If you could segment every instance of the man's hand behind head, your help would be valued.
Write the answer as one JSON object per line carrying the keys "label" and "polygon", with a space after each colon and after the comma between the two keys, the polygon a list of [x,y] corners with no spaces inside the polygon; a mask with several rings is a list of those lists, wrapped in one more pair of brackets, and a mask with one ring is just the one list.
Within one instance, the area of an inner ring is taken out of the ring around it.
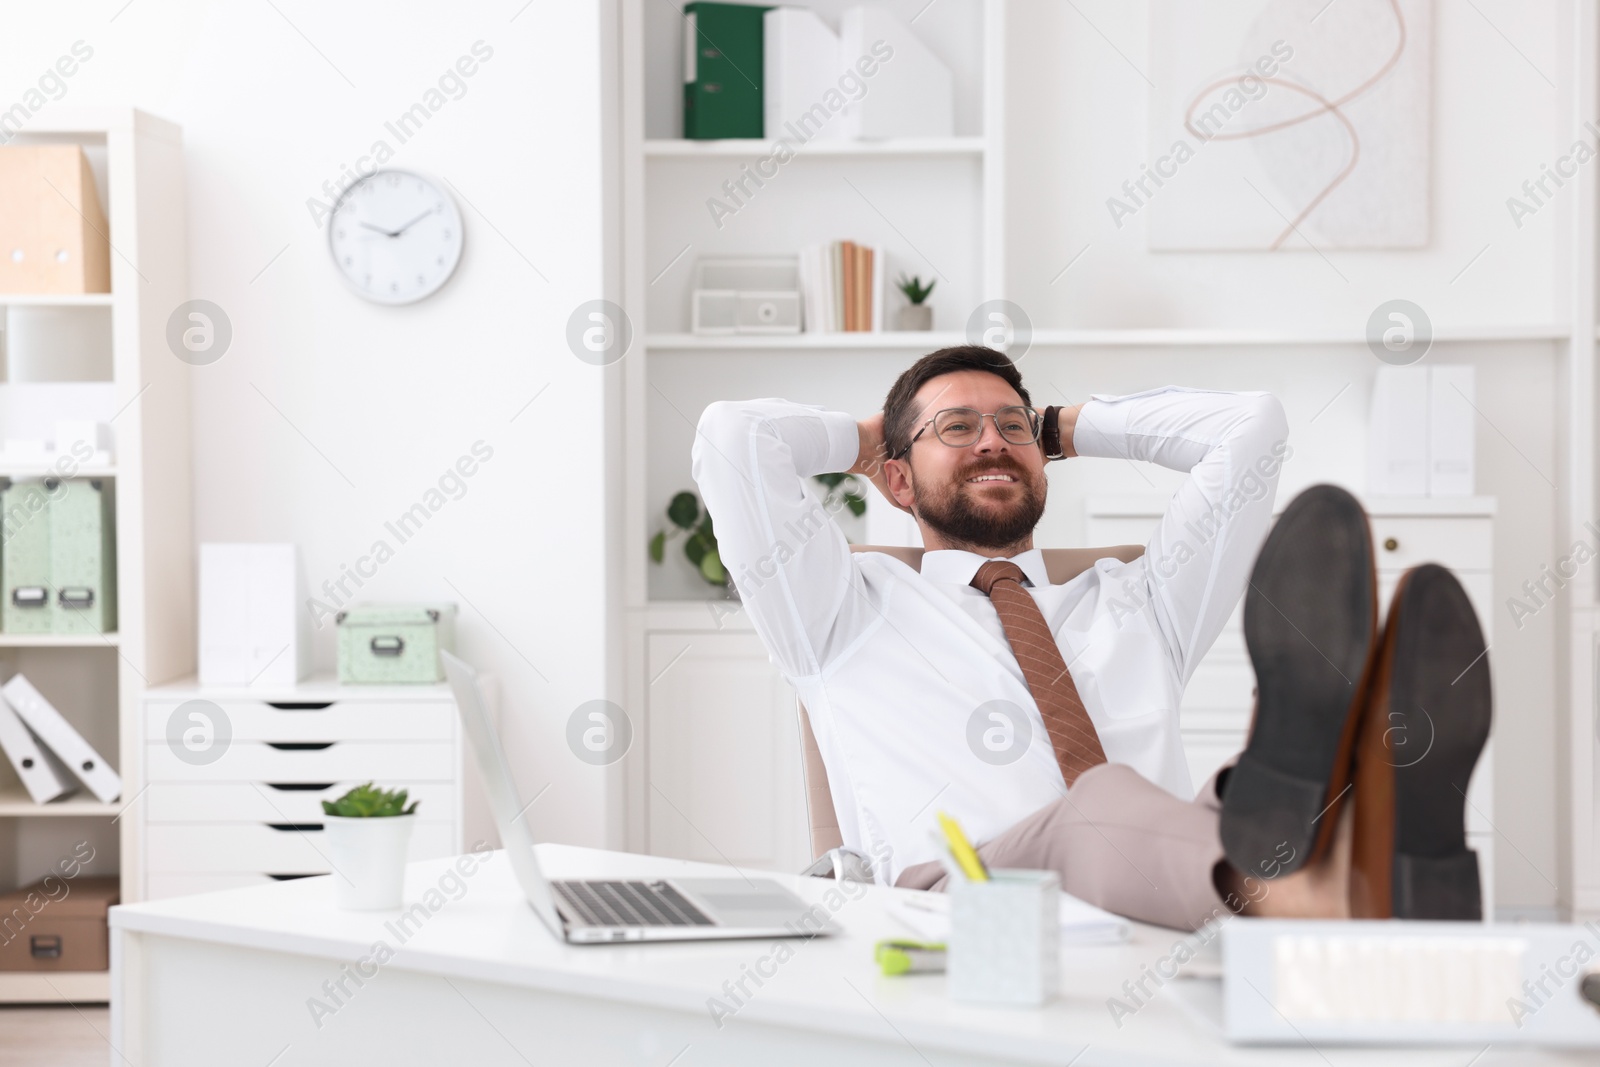
{"label": "man's hand behind head", "polygon": [[848,473],[867,477],[889,503],[898,509],[910,513],[911,509],[897,501],[889,490],[885,476],[884,465],[888,457],[883,435],[884,413],[880,412],[857,422],[860,442],[857,460]]}

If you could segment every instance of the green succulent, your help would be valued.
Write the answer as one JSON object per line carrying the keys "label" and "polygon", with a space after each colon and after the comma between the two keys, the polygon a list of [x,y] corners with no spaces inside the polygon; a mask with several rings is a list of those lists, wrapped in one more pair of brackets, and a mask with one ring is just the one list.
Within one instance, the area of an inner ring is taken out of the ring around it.
{"label": "green succulent", "polygon": [[412,814],[420,801],[413,801],[406,806],[408,791],[404,789],[393,791],[378,789],[370,782],[352,789],[335,801],[322,801],[322,807],[326,815],[345,817],[388,817]]}
{"label": "green succulent", "polygon": [[921,305],[931,293],[938,279],[932,279],[924,286],[917,275],[908,279],[903,272],[895,283],[898,289],[904,294],[912,305]]}

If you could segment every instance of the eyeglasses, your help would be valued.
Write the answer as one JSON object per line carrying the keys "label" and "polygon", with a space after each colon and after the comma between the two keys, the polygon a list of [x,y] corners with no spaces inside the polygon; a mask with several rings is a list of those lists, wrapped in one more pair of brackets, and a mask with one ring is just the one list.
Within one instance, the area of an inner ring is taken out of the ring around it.
{"label": "eyeglasses", "polygon": [[899,455],[905,455],[931,424],[937,438],[945,445],[959,448],[972,446],[981,438],[984,418],[992,418],[1001,438],[1014,445],[1027,445],[1037,441],[1041,428],[1041,421],[1037,412],[1025,406],[1018,405],[1000,408],[997,412],[987,415],[971,408],[962,407],[942,409],[925,421]]}

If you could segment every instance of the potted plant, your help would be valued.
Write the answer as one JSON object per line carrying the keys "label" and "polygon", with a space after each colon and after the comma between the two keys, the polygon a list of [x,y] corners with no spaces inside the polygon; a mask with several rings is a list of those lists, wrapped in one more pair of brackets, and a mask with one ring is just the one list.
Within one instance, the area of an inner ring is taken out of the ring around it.
{"label": "potted plant", "polygon": [[657,564],[663,564],[667,540],[686,533],[683,549],[684,555],[704,581],[733,594],[732,582],[721,562],[711,517],[695,493],[685,490],[674,495],[665,511],[670,524],[655,533],[649,544],[650,559]]}
{"label": "potted plant", "polygon": [[351,910],[387,910],[400,908],[407,849],[419,801],[407,802],[407,790],[390,791],[379,789],[370,782],[353,788],[335,801],[322,801],[325,830],[333,864],[338,907]]}
{"label": "potted plant", "polygon": [[926,331],[932,329],[932,308],[924,303],[936,284],[936,279],[932,279],[924,286],[916,275],[908,279],[903,272],[895,285],[904,294],[909,302],[908,306],[900,309],[898,315],[898,329],[905,331]]}
{"label": "potted plant", "polygon": [[852,516],[859,518],[865,514],[867,503],[863,482],[857,475],[848,473],[827,473],[813,476],[813,480],[820,484],[825,490],[822,502],[824,507],[830,514],[834,514],[842,507],[847,508]]}

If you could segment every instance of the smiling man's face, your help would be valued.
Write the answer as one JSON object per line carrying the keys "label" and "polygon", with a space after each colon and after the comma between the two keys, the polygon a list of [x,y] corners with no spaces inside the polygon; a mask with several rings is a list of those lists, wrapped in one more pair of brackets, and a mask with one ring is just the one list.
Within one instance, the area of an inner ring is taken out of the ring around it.
{"label": "smiling man's face", "polygon": [[941,442],[927,422],[941,408],[969,407],[986,415],[1023,402],[1017,393],[997,375],[977,370],[963,370],[930,379],[916,393],[918,409],[912,433],[922,430],[909,452],[886,468],[886,475],[897,500],[909,507],[924,529],[926,547],[962,548],[974,551],[1006,550],[1008,555],[1032,547],[1030,535],[1044,513],[1047,489],[1042,448],[1038,443],[1019,445],[1005,441],[990,418],[983,418],[980,438],[968,447],[952,447]]}

